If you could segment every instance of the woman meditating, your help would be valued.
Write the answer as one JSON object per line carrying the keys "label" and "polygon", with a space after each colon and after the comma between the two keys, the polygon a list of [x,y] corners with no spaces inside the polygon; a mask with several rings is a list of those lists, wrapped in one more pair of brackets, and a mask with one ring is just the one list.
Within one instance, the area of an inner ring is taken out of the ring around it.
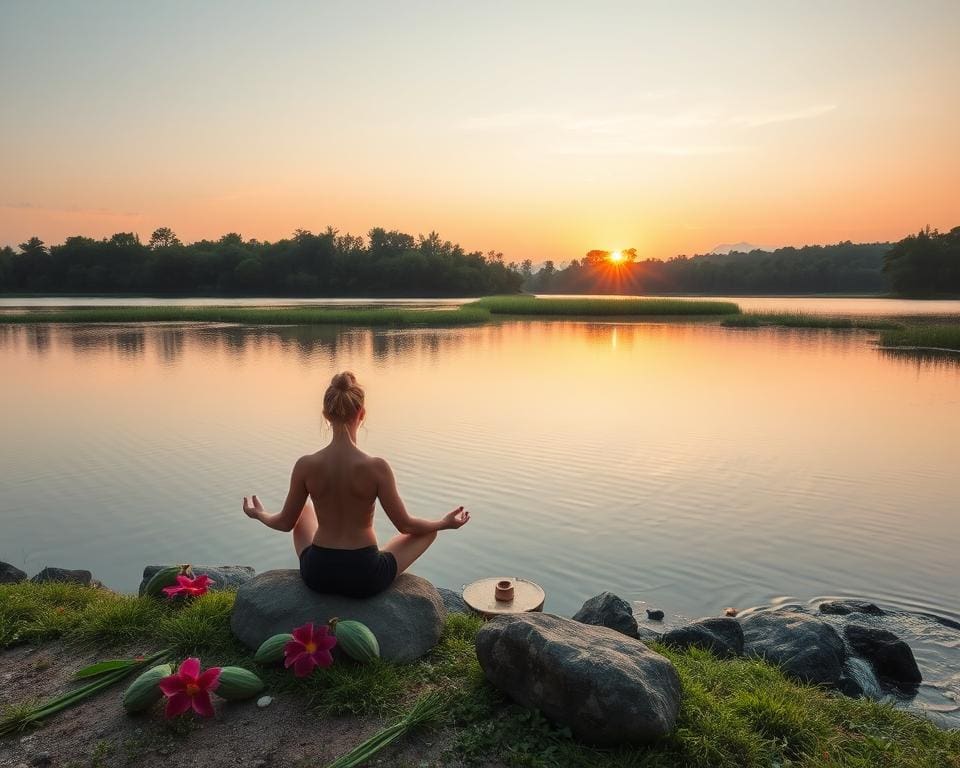
{"label": "woman meditating", "polygon": [[[316,591],[359,598],[372,596],[384,590],[432,545],[438,531],[461,528],[471,517],[462,505],[438,520],[426,520],[410,516],[400,497],[392,470],[384,459],[369,456],[357,447],[357,430],[365,416],[364,391],[352,373],[344,372],[334,376],[324,396],[323,414],[330,424],[333,434],[330,444],[316,453],[301,457],[293,467],[290,486],[282,511],[273,515],[267,512],[255,494],[251,503],[244,496],[243,511],[272,529],[293,533],[293,542],[300,561],[301,576],[308,587]],[[399,533],[380,551],[373,527],[373,517],[377,498]]]}

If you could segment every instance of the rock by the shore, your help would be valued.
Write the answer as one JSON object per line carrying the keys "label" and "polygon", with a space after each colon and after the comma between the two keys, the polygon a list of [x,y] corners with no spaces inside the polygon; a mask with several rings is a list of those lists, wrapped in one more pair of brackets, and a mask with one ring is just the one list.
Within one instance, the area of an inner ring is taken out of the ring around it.
{"label": "rock by the shore", "polygon": [[540,709],[547,716],[569,727],[576,738],[599,745],[648,742],[669,734],[674,728],[680,703],[681,688],[678,674],[669,660],[649,649],[641,642],[607,627],[589,625],[549,614],[527,613],[495,617],[482,627],[476,637],[477,656],[487,679],[521,705]]}
{"label": "rock by the shore", "polygon": [[572,618],[576,621],[590,625],[607,627],[633,638],[638,638],[638,625],[630,605],[625,601],[609,591],[605,591],[587,600]]}
{"label": "rock by the shore", "polygon": [[891,632],[879,628],[854,624],[848,624],[843,628],[844,636],[854,653],[868,661],[880,678],[900,686],[917,686],[922,680],[922,676],[909,645]]}
{"label": "rock by the shore", "polygon": [[357,620],[367,625],[377,638],[383,660],[396,662],[407,662],[417,659],[433,648],[439,640],[446,613],[443,601],[437,589],[428,581],[409,573],[401,574],[387,590],[371,598],[357,599],[313,592],[303,583],[298,570],[268,570],[243,583],[238,590],[231,619],[231,627],[237,638],[249,648],[256,649],[268,637],[291,630],[308,622],[323,624],[333,617]]}
{"label": "rock by the shore", "polygon": [[881,616],[886,614],[883,610],[873,603],[856,600],[839,600],[835,601],[825,601],[819,605],[819,612],[830,615],[847,615],[853,613],[859,613],[876,616]]}
{"label": "rock by the shore", "polygon": [[18,568],[6,562],[0,561],[0,584],[11,584],[23,582],[27,579],[27,574]]}
{"label": "rock by the shore", "polygon": [[638,624],[637,631],[637,639],[645,643],[656,642],[660,642],[663,636],[661,632],[656,631],[645,626]]}
{"label": "rock by the shore", "polygon": [[692,646],[710,651],[719,656],[738,656],[742,654],[744,645],[744,634],[739,622],[735,618],[721,617],[711,617],[697,620],[666,632],[661,639],[663,643],[679,649],[684,649]]}
{"label": "rock by the shore", "polygon": [[474,612],[465,601],[462,594],[450,589],[442,587],[437,588],[448,614],[454,613],[471,614]]}
{"label": "rock by the shore", "polygon": [[762,658],[781,667],[785,674],[801,681],[819,684],[835,685],[841,680],[846,652],[844,642],[834,628],[809,616],[792,611],[773,611],[750,614],[739,619],[744,637],[744,655]]}
{"label": "rock by the shore", "polygon": [[[214,582],[209,586],[210,591],[238,589],[241,585],[255,576],[255,569],[249,566],[233,565],[210,566],[198,565],[191,567],[194,576],[206,575]],[[142,578],[138,591],[139,595],[143,595],[149,581],[159,570],[170,567],[175,564],[167,565],[149,565],[144,567]]]}
{"label": "rock by the shore", "polygon": [[81,569],[68,569],[47,566],[29,580],[34,583],[41,583],[54,582],[79,584],[85,586],[95,586],[99,584],[93,578],[92,574],[89,570]]}

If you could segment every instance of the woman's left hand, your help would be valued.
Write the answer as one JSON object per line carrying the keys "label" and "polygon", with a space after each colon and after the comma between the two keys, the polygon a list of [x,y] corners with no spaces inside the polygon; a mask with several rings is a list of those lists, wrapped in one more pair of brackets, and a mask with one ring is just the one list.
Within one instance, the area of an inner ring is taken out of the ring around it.
{"label": "woman's left hand", "polygon": [[243,512],[249,517],[253,519],[261,520],[261,517],[265,510],[257,495],[252,495],[252,504],[249,502],[247,496],[243,497]]}

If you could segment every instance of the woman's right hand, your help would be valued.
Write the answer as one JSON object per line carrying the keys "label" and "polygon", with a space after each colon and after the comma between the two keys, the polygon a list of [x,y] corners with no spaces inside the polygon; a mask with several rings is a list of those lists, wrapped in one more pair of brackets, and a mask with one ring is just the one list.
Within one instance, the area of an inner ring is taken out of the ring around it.
{"label": "woman's right hand", "polygon": [[444,516],[443,520],[445,528],[449,530],[459,529],[469,521],[470,517],[470,513],[461,506]]}
{"label": "woman's right hand", "polygon": [[252,519],[261,520],[263,514],[265,510],[257,495],[252,495],[252,504],[249,502],[247,496],[243,497],[243,510],[246,515]]}

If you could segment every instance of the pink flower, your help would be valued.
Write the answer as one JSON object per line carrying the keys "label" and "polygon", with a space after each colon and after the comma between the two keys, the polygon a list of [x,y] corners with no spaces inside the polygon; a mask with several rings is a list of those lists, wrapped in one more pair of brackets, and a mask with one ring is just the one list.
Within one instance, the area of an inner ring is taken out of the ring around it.
{"label": "pink flower", "polygon": [[204,717],[212,717],[214,712],[209,693],[218,687],[221,668],[211,667],[201,672],[200,659],[192,657],[183,661],[175,674],[162,678],[158,684],[160,689],[168,698],[165,713],[166,718],[176,717],[191,708],[198,714]]}
{"label": "pink flower", "polygon": [[316,666],[329,667],[333,662],[333,658],[330,652],[337,642],[336,637],[329,634],[329,627],[325,625],[314,627],[313,623],[308,623],[292,631],[293,639],[285,644],[284,651],[286,669],[292,666],[296,677],[308,677]]}
{"label": "pink flower", "polygon": [[177,575],[177,585],[163,588],[163,592],[170,598],[174,598],[178,595],[194,596],[195,597],[205,594],[208,590],[209,585],[215,583],[206,575],[200,575],[194,578],[184,575]]}

